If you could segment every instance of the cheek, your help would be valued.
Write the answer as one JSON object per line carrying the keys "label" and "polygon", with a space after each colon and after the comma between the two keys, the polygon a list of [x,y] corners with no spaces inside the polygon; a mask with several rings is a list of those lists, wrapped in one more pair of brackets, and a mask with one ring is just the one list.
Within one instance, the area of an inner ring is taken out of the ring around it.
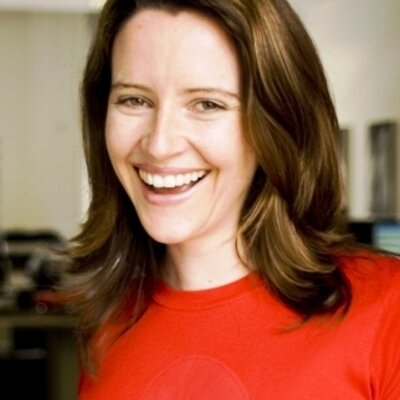
{"label": "cheek", "polygon": [[108,115],[106,119],[105,130],[105,138],[107,150],[110,157],[113,162],[119,159],[124,159],[129,155],[133,148],[137,139],[129,127],[127,123],[117,118],[112,115]]}
{"label": "cheek", "polygon": [[235,174],[239,173],[240,175],[244,174],[249,175],[255,169],[256,159],[254,151],[246,141],[243,130],[241,129],[238,121],[230,121],[212,132],[208,132],[202,136],[208,139],[202,142],[204,151],[210,163],[222,169],[229,169]]}
{"label": "cheek", "polygon": [[125,190],[129,194],[129,187],[131,169],[128,160],[129,162],[130,155],[134,146],[134,135],[129,134],[129,130],[127,125],[121,122],[121,119],[111,115],[107,115],[105,126],[105,140],[108,156],[114,171],[118,179]]}

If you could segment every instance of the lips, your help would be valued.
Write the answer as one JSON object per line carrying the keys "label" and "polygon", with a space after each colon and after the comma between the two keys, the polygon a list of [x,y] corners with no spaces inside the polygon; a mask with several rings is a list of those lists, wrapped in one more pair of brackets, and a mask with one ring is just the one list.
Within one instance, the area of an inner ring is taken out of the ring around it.
{"label": "lips", "polygon": [[151,173],[146,171],[142,169],[138,169],[138,173],[140,178],[145,184],[153,189],[181,189],[192,185],[202,179],[208,172],[204,170],[198,170],[190,172],[179,174],[172,174],[164,175]]}

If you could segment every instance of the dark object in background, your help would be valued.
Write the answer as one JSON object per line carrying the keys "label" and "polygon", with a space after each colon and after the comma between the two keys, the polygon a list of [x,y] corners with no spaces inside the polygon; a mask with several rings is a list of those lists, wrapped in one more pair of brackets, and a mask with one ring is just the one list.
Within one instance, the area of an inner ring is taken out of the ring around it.
{"label": "dark object in background", "polygon": [[[2,290],[1,294],[3,298],[7,296],[13,298],[13,307],[21,309],[26,309],[35,308],[36,305],[35,300],[38,293],[52,291],[60,282],[62,275],[62,266],[61,259],[56,258],[53,250],[59,250],[65,247],[65,243],[62,237],[55,232],[49,230],[33,231],[23,231],[19,230],[0,233],[0,287]],[[47,306],[40,311],[46,311]]]}
{"label": "dark object in background", "polygon": [[361,221],[359,222],[350,222],[349,225],[349,229],[352,234],[353,234],[357,241],[364,244],[371,245],[373,244],[373,223],[371,222],[367,222]]}
{"label": "dark object in background", "polygon": [[371,215],[375,218],[382,218],[387,219],[396,217],[396,211],[398,187],[398,183],[397,138],[397,125],[393,122],[383,122],[374,124],[369,127],[369,144],[371,176],[370,196],[370,209]]}
{"label": "dark object in background", "polygon": [[353,221],[348,224],[349,230],[355,237],[358,242],[372,246],[390,252],[400,254],[400,221],[394,220],[383,220],[381,221]]}
{"label": "dark object in background", "polygon": [[[52,302],[42,300],[51,298],[50,294],[55,295],[54,287],[59,284],[62,277],[62,265],[61,260],[54,256],[53,250],[62,249],[65,245],[63,238],[54,231],[14,231],[0,232],[0,289],[1,311],[6,315],[24,315],[29,316],[33,313],[43,313],[65,310],[61,307],[54,307]],[[0,348],[0,362],[1,390],[0,399],[9,400],[19,399],[46,400],[50,399],[47,379],[50,367],[48,352],[48,331],[40,327],[28,327],[7,328],[12,334],[5,347]]]}
{"label": "dark object in background", "polygon": [[34,358],[31,350],[30,354],[22,355],[13,354],[10,358],[0,354],[0,370],[2,385],[1,389],[2,399],[7,400],[21,399],[38,400],[47,400],[46,363],[45,356],[38,353]]}

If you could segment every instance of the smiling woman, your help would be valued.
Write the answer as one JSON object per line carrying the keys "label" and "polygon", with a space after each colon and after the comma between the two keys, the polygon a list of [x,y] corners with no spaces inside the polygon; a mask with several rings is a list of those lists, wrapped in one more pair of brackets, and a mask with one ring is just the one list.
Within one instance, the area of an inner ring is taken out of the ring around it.
{"label": "smiling woman", "polygon": [[397,399],[400,393],[399,306],[400,267],[396,259],[360,249],[343,230],[343,197],[336,143],[339,126],[318,56],[299,19],[285,0],[139,0],[135,1],[109,0],[104,7],[84,76],[82,99],[84,140],[92,193],[88,218],[80,234],[71,243],[71,270],[80,277],[69,296],[82,307],[79,332],[83,365],[80,400],[213,398],[218,399]]}

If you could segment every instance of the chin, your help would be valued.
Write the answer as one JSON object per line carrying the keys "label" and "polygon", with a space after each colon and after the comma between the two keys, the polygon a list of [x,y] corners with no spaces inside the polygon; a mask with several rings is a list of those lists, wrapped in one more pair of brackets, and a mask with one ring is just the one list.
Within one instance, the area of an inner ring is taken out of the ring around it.
{"label": "chin", "polygon": [[148,227],[144,226],[144,228],[150,237],[157,242],[167,245],[174,245],[182,243],[190,239],[190,233],[183,231],[171,231],[171,228],[164,229],[161,227]]}

